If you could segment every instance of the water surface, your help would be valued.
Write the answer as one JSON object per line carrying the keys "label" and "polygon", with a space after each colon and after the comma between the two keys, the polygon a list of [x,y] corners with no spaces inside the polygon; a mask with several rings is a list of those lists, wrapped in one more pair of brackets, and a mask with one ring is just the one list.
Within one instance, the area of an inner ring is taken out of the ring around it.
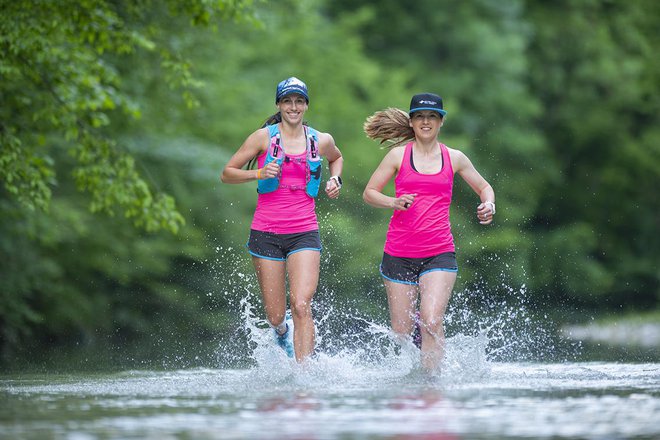
{"label": "water surface", "polygon": [[[359,315],[355,310],[340,309],[332,303],[317,302],[317,355],[301,366],[287,357],[274,342],[269,328],[246,297],[232,305],[242,311],[235,335],[218,342],[211,365],[180,368],[167,363],[156,369],[153,364],[93,373],[64,367],[43,369],[39,372],[0,374],[0,438],[88,440],[101,439],[320,439],[540,439],[660,439],[660,363],[584,362],[576,353],[563,351],[547,326],[548,319],[537,319],[518,303],[484,301],[488,314],[478,313],[466,303],[476,295],[454,295],[445,323],[449,336],[445,360],[439,370],[429,373],[420,368],[419,351],[410,343],[399,344],[385,324]],[[197,359],[195,346],[180,356]]]}
{"label": "water surface", "polygon": [[270,346],[258,347],[256,365],[244,368],[201,368],[167,371],[135,370],[106,374],[18,374],[0,377],[0,438],[47,439],[452,439],[529,438],[638,439],[660,438],[660,364],[577,362],[548,363],[488,362],[473,346],[464,351],[465,345],[480,345],[472,339],[450,340],[448,358],[441,372],[431,375],[420,370],[414,351],[394,350],[380,355],[383,362],[375,363],[354,351],[319,356],[301,367]]}

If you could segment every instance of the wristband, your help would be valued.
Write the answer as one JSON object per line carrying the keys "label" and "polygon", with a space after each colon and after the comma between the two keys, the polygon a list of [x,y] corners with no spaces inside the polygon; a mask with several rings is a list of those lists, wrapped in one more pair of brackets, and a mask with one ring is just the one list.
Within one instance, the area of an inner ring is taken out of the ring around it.
{"label": "wristband", "polygon": [[262,170],[262,168],[259,168],[257,171],[257,180],[260,180],[261,179],[260,175]]}
{"label": "wristband", "polygon": [[483,203],[486,205],[490,205],[492,210],[492,212],[493,216],[496,212],[495,203],[490,201],[487,201]]}
{"label": "wristband", "polygon": [[340,176],[336,175],[330,177],[330,180],[334,180],[338,189],[341,189],[342,185],[342,180]]}

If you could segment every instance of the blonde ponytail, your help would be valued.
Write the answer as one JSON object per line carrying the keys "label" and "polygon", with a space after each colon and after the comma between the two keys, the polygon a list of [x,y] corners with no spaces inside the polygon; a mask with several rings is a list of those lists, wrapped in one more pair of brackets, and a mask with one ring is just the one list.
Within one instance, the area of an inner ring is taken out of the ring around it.
{"label": "blonde ponytail", "polygon": [[368,137],[374,140],[380,140],[380,145],[390,141],[390,144],[382,146],[385,148],[391,148],[406,143],[414,138],[414,132],[409,124],[410,119],[408,113],[398,108],[389,108],[377,112],[367,118],[363,126],[364,131]]}

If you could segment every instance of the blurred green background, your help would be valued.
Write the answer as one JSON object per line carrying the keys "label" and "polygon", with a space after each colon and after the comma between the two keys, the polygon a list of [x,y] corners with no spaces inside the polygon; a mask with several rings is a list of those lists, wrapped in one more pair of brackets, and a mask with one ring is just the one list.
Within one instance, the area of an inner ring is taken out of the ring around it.
{"label": "blurred green background", "polygon": [[448,113],[441,137],[444,143],[465,152],[496,191],[498,212],[494,225],[482,228],[473,217],[478,199],[459,177],[456,181],[452,220],[461,270],[456,290],[479,292],[466,305],[524,295],[524,304],[558,326],[623,316],[660,322],[660,199],[657,195],[660,170],[660,5],[657,1],[563,0],[554,1],[348,0],[124,0],[0,1],[0,170],[0,365],[57,351],[152,346],[173,356],[193,356],[195,344],[204,345],[229,333],[245,292],[257,292],[245,244],[256,199],[255,184],[225,185],[218,182],[221,168],[246,137],[274,112],[275,85],[286,77],[297,76],[308,84],[311,100],[306,119],[319,130],[332,133],[345,158],[344,187],[339,202],[320,197],[317,204],[324,248],[320,294],[385,322],[385,298],[377,269],[390,213],[368,207],[361,199],[362,189],[385,152],[365,137],[361,126],[368,115],[387,106],[407,108],[411,94],[429,91],[443,96]]}

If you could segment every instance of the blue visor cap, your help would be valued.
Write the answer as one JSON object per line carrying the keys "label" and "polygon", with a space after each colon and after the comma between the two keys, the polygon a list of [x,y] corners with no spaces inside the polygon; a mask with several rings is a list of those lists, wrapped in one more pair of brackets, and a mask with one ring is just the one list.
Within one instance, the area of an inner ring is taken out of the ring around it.
{"label": "blue visor cap", "polygon": [[280,99],[287,95],[295,93],[302,95],[305,99],[309,105],[309,100],[307,88],[306,84],[302,81],[295,77],[291,77],[280,82],[277,87],[276,94],[276,105],[280,100]]}
{"label": "blue visor cap", "polygon": [[411,100],[409,114],[410,115],[417,111],[426,110],[434,111],[438,113],[444,117],[447,112],[443,108],[443,102],[441,97],[437,95],[430,93],[424,93],[422,94],[418,94],[413,96]]}

